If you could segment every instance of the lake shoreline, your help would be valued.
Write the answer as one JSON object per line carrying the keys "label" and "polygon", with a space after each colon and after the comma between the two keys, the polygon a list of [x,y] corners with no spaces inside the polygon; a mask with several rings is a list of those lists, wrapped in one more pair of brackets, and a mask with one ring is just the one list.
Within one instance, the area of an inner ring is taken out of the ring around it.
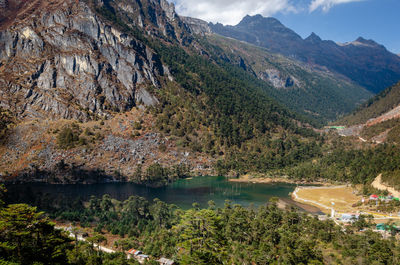
{"label": "lake shoreline", "polygon": [[329,186],[330,186],[334,185],[331,183],[320,181],[306,181],[289,179],[284,177],[255,177],[248,175],[244,175],[237,178],[228,178],[228,181],[232,182],[247,183],[258,183],[267,184],[282,183],[289,184],[308,185]]}
{"label": "lake shoreline", "polygon": [[324,214],[321,210],[321,209],[313,205],[308,204],[297,201],[292,198],[279,198],[278,202],[278,206],[279,208],[284,210],[285,209],[288,207],[294,207],[301,211],[314,215],[319,215]]}

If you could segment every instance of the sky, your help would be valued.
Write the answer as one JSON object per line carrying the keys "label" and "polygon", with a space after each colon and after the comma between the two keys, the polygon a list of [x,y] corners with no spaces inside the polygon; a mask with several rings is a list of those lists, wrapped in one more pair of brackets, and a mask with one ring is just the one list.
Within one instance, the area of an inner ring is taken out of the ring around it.
{"label": "sky", "polygon": [[323,39],[327,40],[331,40],[342,43],[352,41],[361,36],[367,39],[372,39],[383,45],[392,52],[400,55],[400,0],[168,0],[175,3],[177,13],[180,15],[193,17],[202,19],[206,21],[215,23],[219,22],[225,25],[237,25],[246,14],[253,15],[260,14],[266,17],[270,16],[279,19],[283,24],[296,32],[304,38],[314,32]]}

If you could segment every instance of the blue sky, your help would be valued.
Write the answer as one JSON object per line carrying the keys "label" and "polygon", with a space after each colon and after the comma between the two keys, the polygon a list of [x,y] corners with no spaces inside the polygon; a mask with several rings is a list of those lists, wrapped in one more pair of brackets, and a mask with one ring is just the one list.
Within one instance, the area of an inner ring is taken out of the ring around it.
{"label": "blue sky", "polygon": [[400,53],[400,0],[244,0],[169,0],[175,3],[178,14],[200,18],[212,22],[235,25],[247,14],[253,15],[258,14],[275,17],[279,19],[283,24],[297,32],[304,38],[314,32],[323,39],[333,40],[337,42],[345,42],[352,41],[361,36],[367,39],[372,39],[379,43],[385,45],[388,50],[398,54]]}

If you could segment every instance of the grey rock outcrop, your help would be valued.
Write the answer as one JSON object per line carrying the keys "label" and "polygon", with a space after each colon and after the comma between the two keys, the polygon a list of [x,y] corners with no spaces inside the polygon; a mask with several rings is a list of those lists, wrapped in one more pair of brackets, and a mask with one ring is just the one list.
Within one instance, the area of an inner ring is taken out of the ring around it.
{"label": "grey rock outcrop", "polygon": [[[136,105],[138,100],[144,104],[151,105],[157,104],[158,100],[145,89],[150,86],[158,88],[164,76],[171,79],[168,68],[162,64],[158,56],[148,47],[138,40],[103,22],[101,18],[94,13],[89,6],[82,2],[67,1],[56,8],[48,8],[44,11],[38,12],[25,20],[19,21],[0,33],[0,106],[12,110],[21,117],[56,118],[71,118],[86,120],[95,115],[103,116],[113,111],[122,111],[127,110]],[[171,6],[167,2],[164,6],[168,17],[176,16]]]}
{"label": "grey rock outcrop", "polygon": [[259,75],[262,80],[270,82],[275,88],[288,88],[299,87],[299,82],[295,77],[283,75],[279,70],[271,68],[272,69],[267,69]]}
{"label": "grey rock outcrop", "polygon": [[212,31],[207,22],[200,19],[188,17],[181,17],[185,24],[187,24],[190,29],[192,33],[200,35],[207,35],[212,34]]}
{"label": "grey rock outcrop", "polygon": [[7,0],[0,0],[0,9],[5,9],[7,6]]}

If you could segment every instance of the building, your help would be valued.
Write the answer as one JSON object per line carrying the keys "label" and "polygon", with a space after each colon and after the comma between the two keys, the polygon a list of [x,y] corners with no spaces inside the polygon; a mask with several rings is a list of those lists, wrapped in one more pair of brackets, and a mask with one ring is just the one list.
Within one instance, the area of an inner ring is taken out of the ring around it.
{"label": "building", "polygon": [[376,200],[374,201],[378,200],[379,196],[374,194],[369,197],[370,200]]}
{"label": "building", "polygon": [[383,231],[387,230],[386,229],[386,225],[384,223],[380,223],[376,225],[376,230]]}
{"label": "building", "polygon": [[174,263],[174,261],[169,259],[164,258],[160,258],[160,259],[156,261],[160,263],[160,265],[173,265]]}
{"label": "building", "polygon": [[324,221],[328,220],[328,216],[326,215],[318,215],[318,218],[320,221]]}
{"label": "building", "polygon": [[130,259],[135,258],[139,255],[143,253],[142,252],[138,250],[134,249],[131,249],[127,251],[127,258]]}
{"label": "building", "polygon": [[347,223],[351,223],[358,219],[359,217],[359,215],[358,214],[350,213],[345,213],[347,214],[342,214],[341,218],[339,219],[343,222]]}

